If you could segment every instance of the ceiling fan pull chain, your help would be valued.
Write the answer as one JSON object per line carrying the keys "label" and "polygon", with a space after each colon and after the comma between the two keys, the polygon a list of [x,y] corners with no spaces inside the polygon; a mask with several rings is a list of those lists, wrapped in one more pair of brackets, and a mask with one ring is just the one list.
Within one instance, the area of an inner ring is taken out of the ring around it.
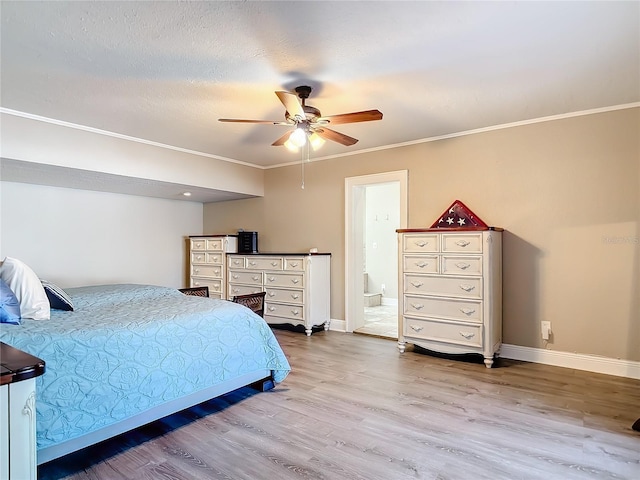
{"label": "ceiling fan pull chain", "polygon": [[302,149],[301,147],[301,170],[302,168],[301,175],[302,176],[301,183],[301,189],[304,189],[305,187],[305,176],[304,153],[304,145]]}

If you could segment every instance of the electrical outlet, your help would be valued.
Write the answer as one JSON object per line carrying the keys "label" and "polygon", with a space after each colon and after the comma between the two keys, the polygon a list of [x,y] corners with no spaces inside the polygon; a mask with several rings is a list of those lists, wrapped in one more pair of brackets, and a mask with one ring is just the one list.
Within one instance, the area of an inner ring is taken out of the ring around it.
{"label": "electrical outlet", "polygon": [[542,338],[545,340],[549,340],[551,332],[551,322],[549,321],[542,321],[541,324],[541,328]]}

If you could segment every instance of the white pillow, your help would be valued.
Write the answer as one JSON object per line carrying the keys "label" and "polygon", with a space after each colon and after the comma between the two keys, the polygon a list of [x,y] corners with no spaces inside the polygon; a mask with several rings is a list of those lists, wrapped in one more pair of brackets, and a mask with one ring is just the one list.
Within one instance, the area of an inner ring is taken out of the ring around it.
{"label": "white pillow", "polygon": [[6,257],[0,266],[0,277],[9,287],[14,293],[20,304],[21,318],[30,318],[38,320],[46,320],[50,318],[50,305],[42,283],[36,274],[25,264],[19,260],[10,257]]}

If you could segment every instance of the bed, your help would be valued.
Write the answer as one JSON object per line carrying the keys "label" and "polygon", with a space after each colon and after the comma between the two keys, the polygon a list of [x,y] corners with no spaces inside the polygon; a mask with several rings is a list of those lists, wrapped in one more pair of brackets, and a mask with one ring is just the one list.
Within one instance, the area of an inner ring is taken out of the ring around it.
{"label": "bed", "polygon": [[50,320],[23,319],[20,325],[0,324],[0,340],[44,360],[46,364],[46,372],[36,380],[36,420],[38,465],[241,387],[259,382],[279,383],[287,376],[290,366],[274,335],[264,320],[244,306],[227,301],[185,295],[176,289],[147,285],[119,284],[64,289],[73,303],[74,311],[51,310]]}

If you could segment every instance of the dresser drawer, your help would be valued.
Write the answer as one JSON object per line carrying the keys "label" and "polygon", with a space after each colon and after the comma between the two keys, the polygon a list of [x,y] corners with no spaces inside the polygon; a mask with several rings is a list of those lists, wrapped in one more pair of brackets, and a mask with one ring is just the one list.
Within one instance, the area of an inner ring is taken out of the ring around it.
{"label": "dresser drawer", "polygon": [[404,297],[404,314],[409,315],[413,315],[434,317],[446,319],[467,321],[472,322],[482,322],[482,301],[452,299],[421,296],[406,294]]}
{"label": "dresser drawer", "polygon": [[216,238],[214,239],[206,239],[206,249],[208,250],[212,250],[223,251],[224,249],[224,240],[220,238]]}
{"label": "dresser drawer", "polygon": [[262,286],[255,286],[245,285],[230,283],[228,286],[228,296],[231,301],[233,296],[249,294],[262,292]]}
{"label": "dresser drawer", "polygon": [[287,271],[304,271],[305,267],[305,262],[303,258],[291,257],[284,257],[284,269]]}
{"label": "dresser drawer", "polygon": [[205,277],[222,278],[223,270],[221,265],[192,265],[191,276]]}
{"label": "dresser drawer", "polygon": [[229,268],[240,269],[244,269],[245,267],[245,257],[241,256],[229,256],[228,258],[228,262]]}
{"label": "dresser drawer", "polygon": [[481,277],[474,277],[434,276],[410,274],[405,274],[405,293],[453,297],[482,299],[482,281]]}
{"label": "dresser drawer", "polygon": [[300,305],[295,305],[272,303],[266,300],[265,305],[265,315],[298,320],[304,320],[304,308]]}
{"label": "dresser drawer", "polygon": [[224,253],[218,252],[205,252],[205,256],[206,256],[205,260],[207,264],[211,264],[222,265],[223,263],[224,257]]}
{"label": "dresser drawer", "polygon": [[246,269],[271,270],[282,270],[284,262],[282,257],[246,257]]}
{"label": "dresser drawer", "polygon": [[194,264],[205,264],[206,262],[206,253],[203,251],[198,252],[194,251],[191,254],[191,263]]}
{"label": "dresser drawer", "polygon": [[448,322],[441,322],[430,320],[406,317],[405,319],[403,332],[405,336],[435,341],[478,347],[482,347],[482,325],[461,324]]}
{"label": "dresser drawer", "polygon": [[403,266],[405,272],[414,273],[439,273],[439,257],[435,255],[403,255]]}
{"label": "dresser drawer", "polygon": [[466,234],[442,234],[442,252],[459,252],[482,253],[482,233],[470,233]]}
{"label": "dresser drawer", "polygon": [[304,304],[304,295],[303,290],[285,289],[274,288],[266,287],[266,299],[272,302],[281,302],[299,304]]}
{"label": "dresser drawer", "polygon": [[190,249],[193,250],[205,250],[206,248],[206,240],[204,239],[190,239]]}
{"label": "dresser drawer", "polygon": [[214,294],[217,294],[218,299],[222,290],[222,282],[223,281],[209,278],[191,277],[190,284],[191,287],[200,287],[207,286],[209,289],[209,296],[214,298]]}
{"label": "dresser drawer", "polygon": [[449,255],[442,255],[442,274],[449,274],[482,275],[482,257],[474,255],[457,256]]}
{"label": "dresser drawer", "polygon": [[439,238],[437,234],[407,234],[403,236],[403,244],[402,246],[403,252],[411,253],[424,252],[439,252]]}
{"label": "dresser drawer", "polygon": [[208,263],[211,264],[222,265],[224,258],[223,253],[214,252],[191,252],[191,263],[196,264],[204,264]]}
{"label": "dresser drawer", "polygon": [[229,273],[229,279],[228,279],[230,283],[237,283],[255,285],[262,285],[263,276],[261,272],[239,271],[231,270]]}
{"label": "dresser drawer", "polygon": [[301,288],[304,287],[304,274],[288,273],[275,273],[265,272],[265,287],[297,287]]}

